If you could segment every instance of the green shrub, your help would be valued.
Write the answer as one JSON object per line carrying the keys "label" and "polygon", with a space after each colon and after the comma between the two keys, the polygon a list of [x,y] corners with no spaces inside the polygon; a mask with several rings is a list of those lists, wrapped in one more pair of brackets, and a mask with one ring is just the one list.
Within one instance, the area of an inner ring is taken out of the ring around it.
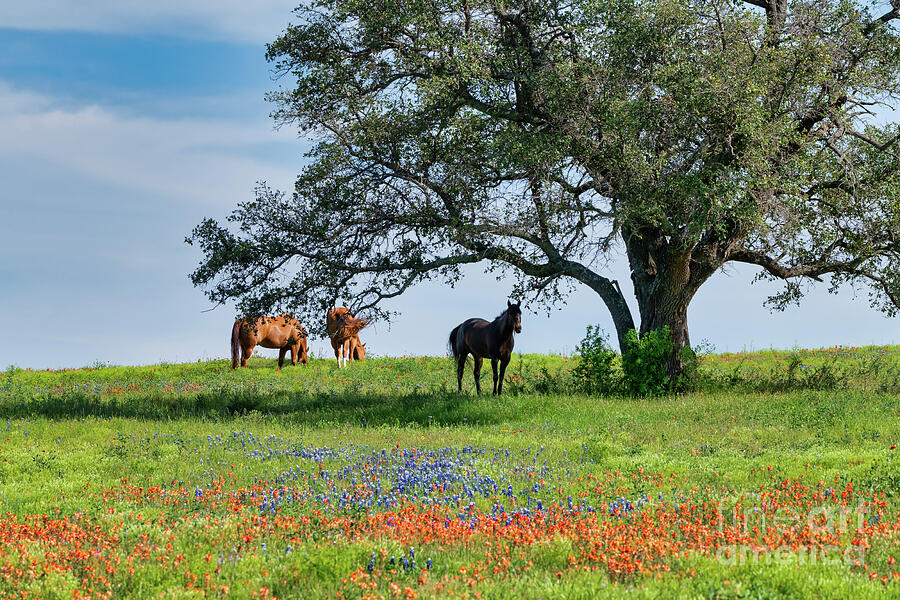
{"label": "green shrub", "polygon": [[624,375],[624,386],[627,393],[637,396],[652,396],[664,394],[671,388],[666,366],[672,355],[674,345],[669,328],[665,327],[661,330],[655,330],[649,331],[639,336],[635,330],[631,330],[626,333],[622,359],[622,364]]}
{"label": "green shrub", "polygon": [[575,349],[580,359],[572,374],[587,393],[596,393],[600,394],[613,392],[616,382],[614,362],[617,353],[609,347],[606,336],[600,327],[588,325],[585,337]]}
{"label": "green shrub", "polygon": [[649,396],[660,395],[673,390],[683,390],[693,386],[699,369],[699,358],[689,347],[682,348],[680,356],[684,371],[676,381],[670,381],[666,367],[674,350],[674,344],[668,327],[640,335],[634,330],[627,332],[625,340],[625,348],[621,358],[621,371],[616,360],[617,354],[608,344],[606,336],[598,326],[588,326],[585,337],[576,348],[580,359],[579,363],[573,370],[573,375],[580,386],[589,393],[608,393],[619,391],[635,396]]}

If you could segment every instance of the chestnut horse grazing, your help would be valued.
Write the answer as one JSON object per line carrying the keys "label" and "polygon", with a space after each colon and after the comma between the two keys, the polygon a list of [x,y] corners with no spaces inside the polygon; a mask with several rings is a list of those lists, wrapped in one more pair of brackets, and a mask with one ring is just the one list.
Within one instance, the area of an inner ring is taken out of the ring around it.
{"label": "chestnut horse grazing", "polygon": [[346,307],[337,307],[328,312],[326,318],[326,328],[340,368],[353,360],[365,360],[365,345],[360,340],[358,334],[369,322],[364,319],[355,319]]}
{"label": "chestnut horse grazing", "polygon": [[[477,393],[481,394],[480,377],[483,357],[490,358],[493,372],[493,395],[500,395],[506,368],[509,362],[514,344],[513,332],[521,334],[521,311],[519,302],[514,304],[508,301],[508,308],[491,322],[478,318],[468,319],[452,330],[449,336],[449,345],[457,364],[458,391],[462,391],[462,378],[467,355],[472,353],[474,361],[473,371]],[[499,378],[498,377],[498,359],[500,363]]]}
{"label": "chestnut horse grazing", "polygon": [[307,365],[308,359],[308,350],[307,333],[297,320],[287,315],[283,315],[276,317],[260,317],[254,320],[245,318],[237,319],[233,327],[231,341],[232,369],[237,368],[240,353],[240,366],[247,367],[247,361],[256,345],[268,348],[279,349],[278,371],[282,367],[286,353],[290,350],[292,364],[296,365],[299,357],[300,362]]}

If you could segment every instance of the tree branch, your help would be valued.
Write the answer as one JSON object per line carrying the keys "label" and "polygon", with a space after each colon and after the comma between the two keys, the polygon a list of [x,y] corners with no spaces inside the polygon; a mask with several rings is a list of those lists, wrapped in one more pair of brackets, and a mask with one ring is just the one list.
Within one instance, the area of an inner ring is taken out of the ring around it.
{"label": "tree branch", "polygon": [[871,259],[897,250],[897,245],[892,242],[884,246],[859,255],[850,260],[829,262],[826,257],[833,249],[827,250],[819,261],[791,266],[785,266],[775,259],[763,253],[742,248],[733,252],[729,255],[728,260],[732,261],[758,265],[774,276],[781,279],[788,279],[798,277],[807,277],[822,282],[821,275],[833,273],[855,273],[864,262]]}

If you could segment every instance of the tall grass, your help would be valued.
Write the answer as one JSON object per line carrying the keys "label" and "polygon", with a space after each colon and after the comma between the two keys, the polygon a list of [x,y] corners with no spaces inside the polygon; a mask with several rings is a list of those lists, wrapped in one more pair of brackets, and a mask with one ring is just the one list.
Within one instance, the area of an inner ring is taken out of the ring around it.
{"label": "tall grass", "polygon": [[[674,518],[682,506],[698,509],[741,497],[765,510],[764,495],[799,486],[810,491],[797,504],[851,490],[877,502],[881,522],[900,523],[898,347],[728,354],[703,357],[694,391],[653,398],[585,394],[573,373],[576,357],[527,355],[512,358],[503,397],[476,396],[469,371],[458,395],[453,364],[445,357],[375,358],[340,370],[331,359],[276,371],[274,359],[252,358],[249,368],[231,372],[226,361],[40,371],[9,369],[0,374],[0,597],[72,598],[75,590],[109,598],[201,597],[242,598],[281,598],[404,597],[406,587],[422,599],[454,596],[509,598],[626,596],[641,598],[897,597],[897,584],[880,581],[895,570],[900,527],[885,534],[865,533],[878,523],[842,535],[841,544],[863,539],[869,545],[864,564],[727,564],[701,552],[666,558],[669,571],[627,576],[581,555],[590,550],[583,538],[545,533],[579,518],[581,501],[601,515],[600,528],[629,522],[628,517],[607,512],[625,501],[642,503],[643,518]],[[435,520],[409,520],[421,532],[405,534],[390,525],[362,536],[344,530],[386,510],[354,504],[374,476],[386,494],[417,494],[424,515],[426,498],[443,501],[440,523],[486,521],[522,507],[563,512],[535,541],[524,528],[513,541],[486,534],[449,540],[427,538]],[[274,497],[296,490],[305,500],[273,506]],[[424,475],[441,477],[443,491],[420,483]],[[619,540],[644,553],[641,535]],[[364,573],[378,587],[366,591],[356,585]],[[416,568],[401,566],[414,544]],[[42,525],[26,531],[28,518]]]}

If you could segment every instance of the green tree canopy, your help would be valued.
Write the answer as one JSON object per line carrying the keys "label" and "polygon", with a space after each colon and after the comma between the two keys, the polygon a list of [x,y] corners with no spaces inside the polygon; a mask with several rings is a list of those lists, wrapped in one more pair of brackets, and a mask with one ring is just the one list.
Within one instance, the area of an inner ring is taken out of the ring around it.
{"label": "green tree canopy", "polygon": [[777,308],[800,297],[807,282],[830,275],[830,285],[864,284],[875,307],[896,315],[900,300],[900,127],[891,118],[900,85],[899,0],[867,7],[851,1],[721,0],[319,0],[296,9],[298,21],[268,46],[267,57],[288,85],[269,93],[278,125],[293,125],[317,142],[290,195],[260,185],[253,200],[238,206],[231,216],[237,231],[205,219],[188,240],[199,244],[206,257],[191,277],[217,303],[236,298],[242,311],[261,312],[278,305],[318,320],[336,296],[354,298],[354,308],[379,315],[381,302],[428,278],[456,281],[462,265],[481,262],[517,275],[517,291],[553,303],[577,281],[596,291],[612,315],[620,342],[636,322],[617,283],[603,274],[612,254],[622,250],[629,260],[642,332],[669,327],[678,345],[689,345],[686,310],[697,289],[729,261],[759,265],[762,276],[785,281],[784,292],[770,299]]}

